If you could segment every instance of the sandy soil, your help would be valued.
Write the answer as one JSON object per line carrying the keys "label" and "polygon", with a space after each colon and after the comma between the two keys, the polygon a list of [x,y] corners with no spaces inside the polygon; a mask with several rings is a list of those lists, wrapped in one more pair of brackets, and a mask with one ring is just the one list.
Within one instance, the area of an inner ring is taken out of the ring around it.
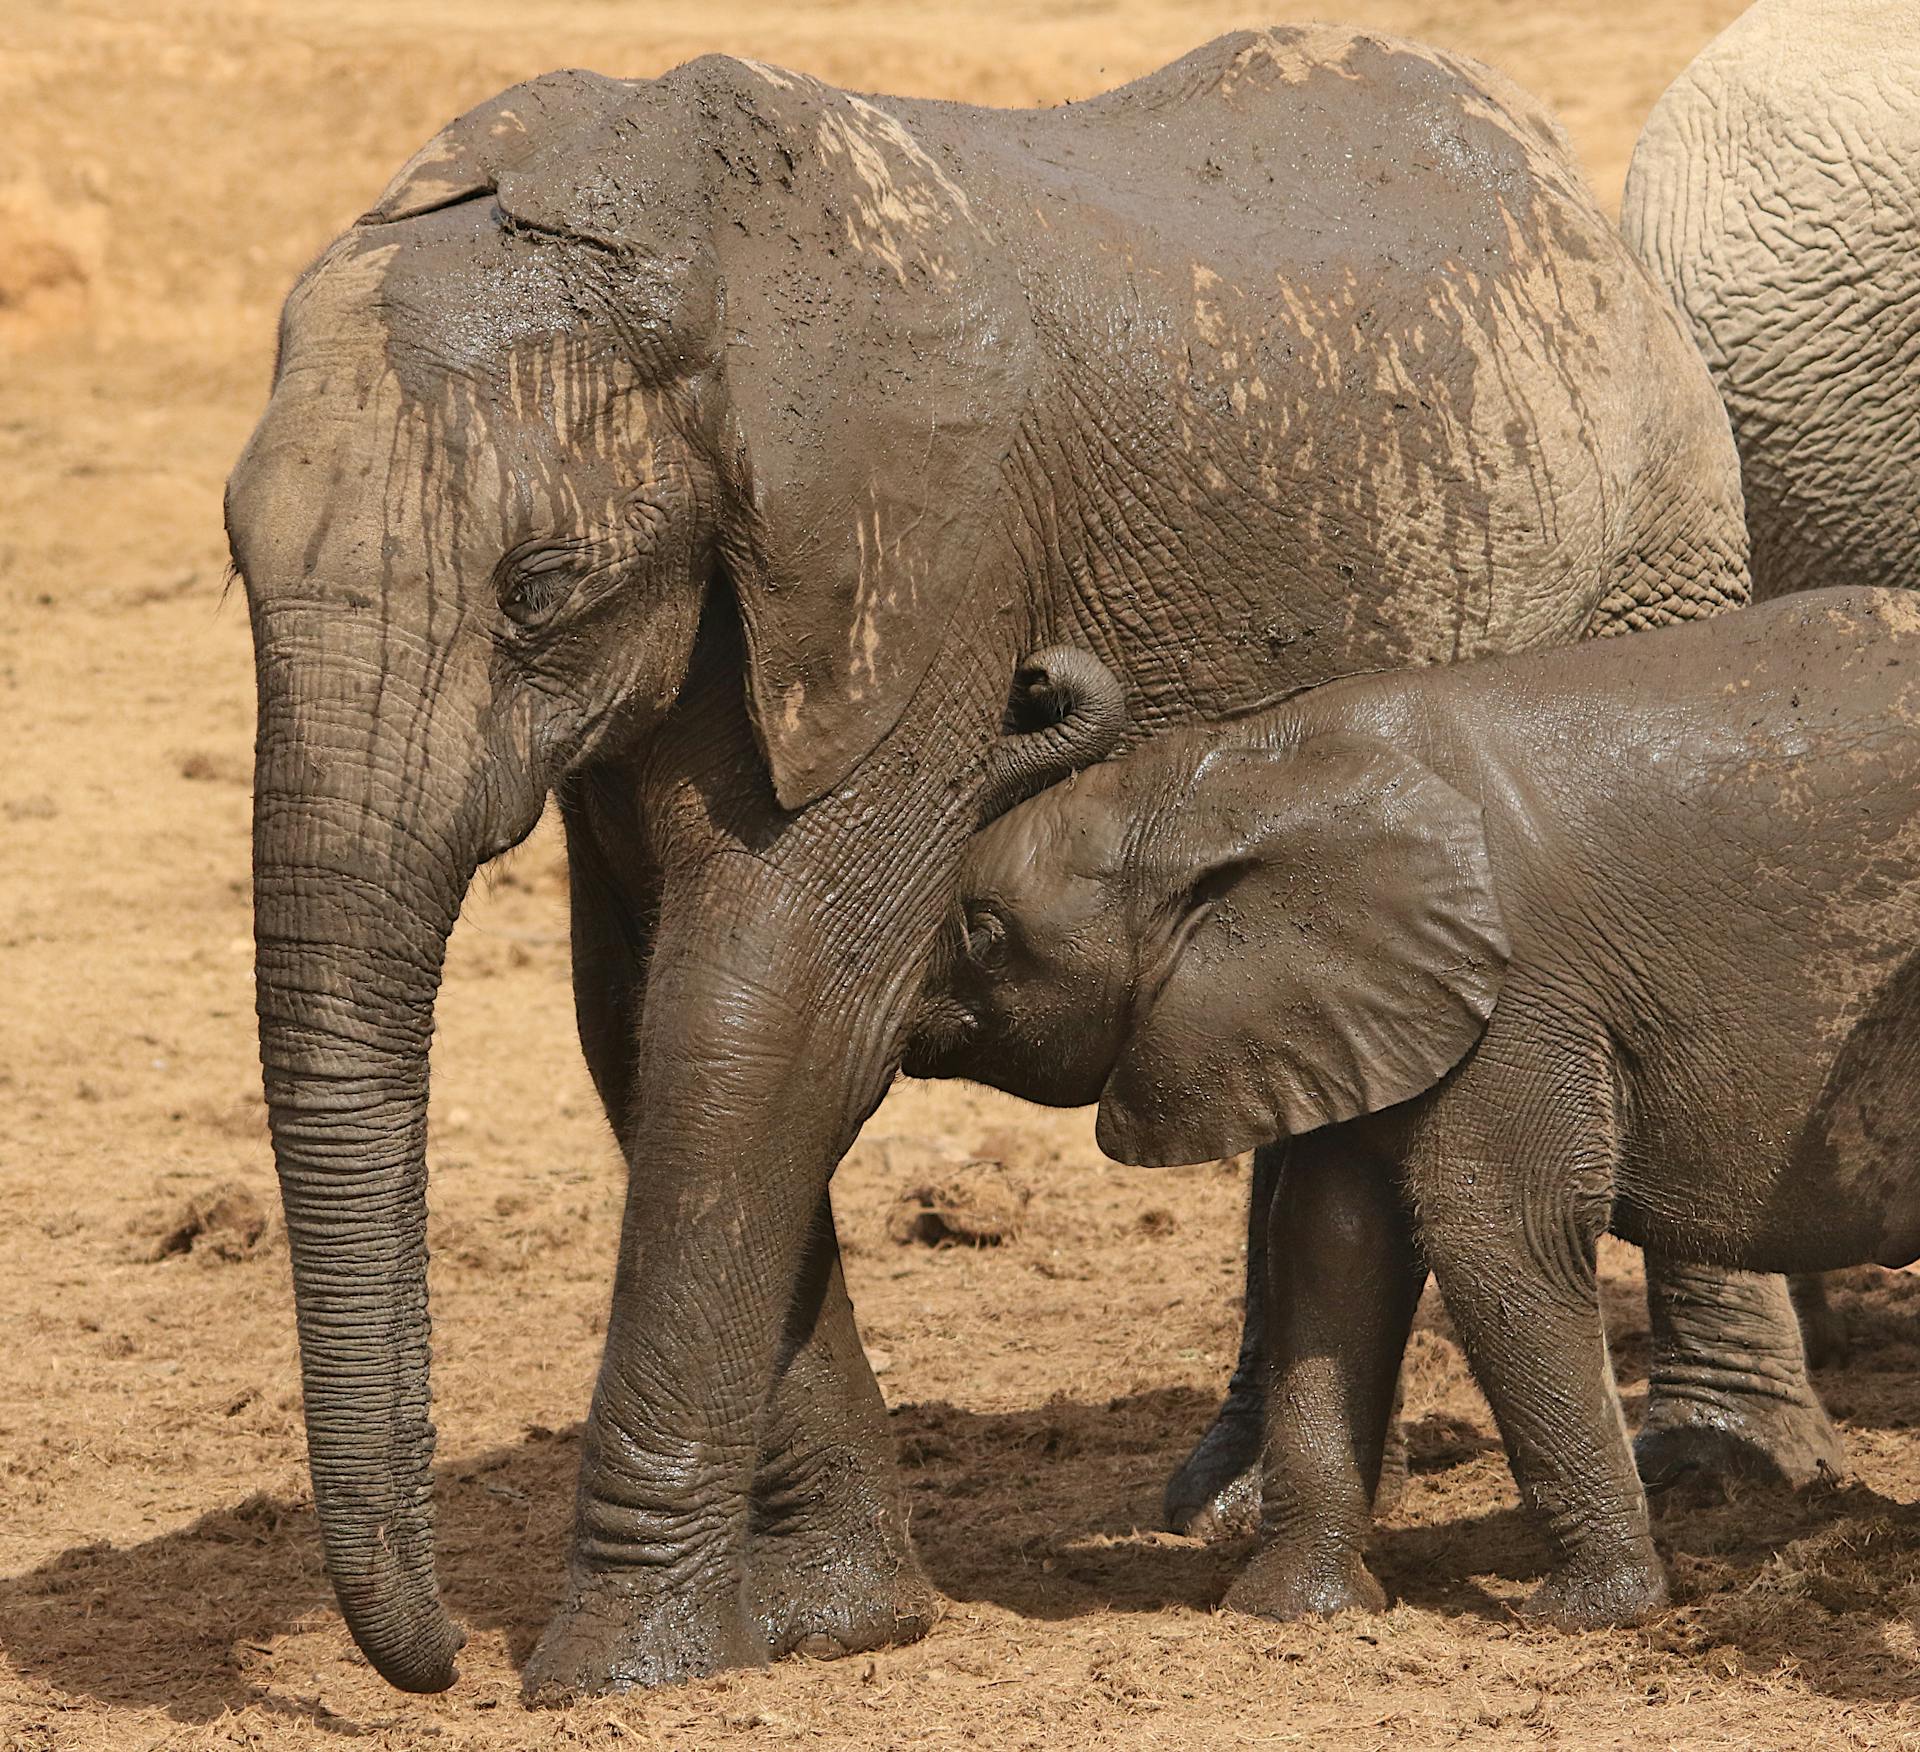
{"label": "sandy soil", "polygon": [[[529,1716],[516,1703],[516,1670],[555,1599],[578,1435],[602,1332],[619,1194],[617,1160],[571,1039],[560,851],[546,830],[476,892],[454,943],[436,1051],[433,1226],[443,1574],[453,1607],[473,1631],[456,1691],[419,1701],[385,1689],[350,1647],[324,1587],[304,1470],[289,1299],[253,1054],[246,857],[252,684],[243,604],[223,595],[219,487],[265,392],[275,304],[297,268],[445,118],[517,78],[561,64],[643,74],[710,47],[753,53],[849,84],[1020,103],[1074,97],[1138,73],[1252,13],[1165,0],[651,6],[533,0],[321,0],[279,13],[257,0],[11,0],[0,33],[0,1324],[0,1732],[8,1747],[395,1746],[1421,1746],[1871,1746],[1919,1743],[1920,1461],[1912,1441],[1919,1280],[1864,1271],[1848,1291],[1857,1355],[1826,1387],[1845,1420],[1860,1482],[1800,1497],[1762,1491],[1664,1505],[1660,1527],[1682,1604],[1646,1631],[1573,1637],[1523,1630],[1508,1610],[1539,1571],[1486,1416],[1437,1309],[1416,1336],[1409,1399],[1417,1470],[1377,1558],[1397,1605],[1383,1618],[1281,1628],[1212,1612],[1236,1554],[1153,1533],[1160,1482],[1202,1423],[1231,1361],[1244,1174],[1231,1167],[1148,1174],[1104,1165],[1083,1116],[1042,1115],[968,1089],[904,1085],[877,1115],[835,1184],[858,1308],[895,1417],[921,1548],[953,1607],[921,1646],[833,1665],[797,1661],[664,1694]],[[1626,0],[1604,13],[1560,0],[1358,0],[1363,20],[1483,54],[1559,105],[1605,197],[1615,199],[1635,128],[1662,86],[1737,8],[1732,0]],[[938,1249],[889,1237],[900,1195],[984,1155],[1033,1193],[1017,1232],[995,1247]],[[1645,1344],[1635,1258],[1619,1248],[1606,1259],[1622,1372],[1637,1411]]]}

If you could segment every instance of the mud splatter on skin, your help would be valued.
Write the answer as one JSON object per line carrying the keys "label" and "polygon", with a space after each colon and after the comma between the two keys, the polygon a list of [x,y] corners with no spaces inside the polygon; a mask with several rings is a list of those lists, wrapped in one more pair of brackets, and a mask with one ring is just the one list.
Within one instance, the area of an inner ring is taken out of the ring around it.
{"label": "mud splatter on skin", "polygon": [[[651,82],[552,74],[465,117],[394,180],[375,215],[470,199],[505,227],[493,268],[421,315],[474,355],[547,331],[593,336],[655,383],[715,370],[736,394],[785,402],[790,430],[695,433],[753,500],[728,545],[778,575],[817,561],[823,536],[845,550],[837,642],[754,612],[761,718],[781,746],[817,737],[847,703],[887,713],[944,636],[955,592],[928,597],[930,578],[970,574],[979,607],[1018,611],[1050,575],[1085,579],[1058,629],[1145,671],[1144,718],[1228,706],[1343,669],[1465,655],[1585,631],[1622,568],[1623,515],[1646,459],[1613,428],[1618,392],[1591,336],[1647,305],[1545,113],[1486,68],[1403,42],[1318,28],[1238,34],[1106,97],[1054,111],[1012,112],[850,95],[766,64],[710,56]],[[1670,581],[1677,614],[1740,597],[1738,540],[1714,532],[1721,482],[1695,480],[1691,569]],[[906,480],[861,475],[859,448],[880,438],[922,452],[921,477],[951,482],[942,504],[979,494],[951,548],[927,543],[928,509]],[[1208,578],[1231,637],[1176,667],[1166,653],[1187,577]],[[1150,125],[1155,151],[1108,175],[1112,140]],[[1255,571],[1286,583],[1278,612],[1258,600]],[[807,557],[783,551],[804,493]],[[917,303],[873,303],[875,272]],[[862,396],[886,415],[879,429],[845,411]]]}

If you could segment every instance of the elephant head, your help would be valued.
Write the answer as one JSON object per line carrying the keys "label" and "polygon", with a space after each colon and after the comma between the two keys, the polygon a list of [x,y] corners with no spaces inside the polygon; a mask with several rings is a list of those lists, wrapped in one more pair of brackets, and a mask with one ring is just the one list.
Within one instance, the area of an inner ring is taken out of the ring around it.
{"label": "elephant head", "polygon": [[[1006,428],[1027,357],[996,249],[945,175],[889,119],[798,78],[713,60],[650,83],[561,74],[519,87],[457,122],[401,172],[370,213],[322,254],[288,297],[271,400],[229,483],[226,518],[255,638],[259,706],[254,840],[258,1003],[265,1084],[292,1245],[312,1469],[329,1570],[355,1637],[385,1676],[411,1690],[444,1687],[460,1637],[438,1602],[432,1561],[424,1201],[427,1052],[445,943],[475,869],[531,831],[550,788],[584,763],[640,748],[681,692],[704,613],[717,607],[738,625],[746,709],[778,810],[798,811],[836,786],[898,721],[991,539],[998,450],[979,436]],[[881,166],[940,250],[935,263],[904,233],[890,251],[816,248],[837,157]],[[986,775],[1005,801],[1065,770],[1033,749]],[[995,726],[984,718],[967,746],[984,754]],[[920,295],[922,275],[944,276],[942,297]]]}
{"label": "elephant head", "polygon": [[1428,1090],[1472,1048],[1492,1011],[1508,954],[1478,808],[1429,770],[1371,739],[1332,733],[1280,748],[1221,746],[1218,730],[1177,732],[1045,792],[982,831],[967,854],[961,919],[950,932],[917,1014],[904,1067],[915,1076],[966,1076],[1049,1105],[1099,1104],[1098,1141],[1117,1160],[1154,1165],[1210,1159],[1380,1110]]}

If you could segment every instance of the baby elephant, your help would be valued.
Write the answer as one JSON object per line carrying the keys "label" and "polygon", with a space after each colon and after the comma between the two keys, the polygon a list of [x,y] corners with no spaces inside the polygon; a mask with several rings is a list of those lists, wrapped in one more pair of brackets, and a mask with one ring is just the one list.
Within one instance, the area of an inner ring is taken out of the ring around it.
{"label": "baby elephant", "polygon": [[1278,1617],[1383,1604],[1364,1552],[1401,1355],[1427,1272],[1435,1275],[1552,1559],[1528,1611],[1576,1627],[1636,1621],[1667,1599],[1608,1361],[1596,1292],[1595,1243],[1606,1229],[1667,1256],[1773,1273],[1914,1260],[1920,1238],[1920,602],[1902,592],[1822,591],[1682,628],[1513,658],[1345,679],[1247,719],[1171,733],[1037,796],[984,830],[969,853],[963,908],[917,1016],[909,1072],[970,1077],[1052,1105],[1098,1104],[1101,1147],[1126,1163],[1187,1163],[1291,1139],[1270,1241],[1272,1349],[1261,1544],[1228,1603]]}

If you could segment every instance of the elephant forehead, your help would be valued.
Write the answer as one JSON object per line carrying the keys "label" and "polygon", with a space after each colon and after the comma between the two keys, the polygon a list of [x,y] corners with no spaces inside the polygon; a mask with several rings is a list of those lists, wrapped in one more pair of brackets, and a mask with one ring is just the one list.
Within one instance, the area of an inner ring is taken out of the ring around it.
{"label": "elephant forehead", "polygon": [[356,364],[361,379],[391,373],[414,401],[435,400],[461,384],[471,390],[503,387],[522,358],[594,338],[595,268],[561,240],[509,232],[492,201],[472,200],[399,221],[354,227],[321,256],[288,297],[281,334],[281,375],[316,361]]}
{"label": "elephant forehead", "polygon": [[547,248],[506,240],[475,250],[470,205],[351,233],[316,264],[289,300],[274,396],[250,452],[291,442],[314,463],[333,451],[356,478],[384,469],[389,523],[416,500],[462,495],[470,508],[496,503],[506,515],[557,521],[592,512],[627,479],[644,478],[661,422],[632,362],[578,311]]}
{"label": "elephant forehead", "polygon": [[474,200],[379,228],[377,236],[394,239],[380,295],[396,369],[405,372],[417,353],[434,372],[483,373],[528,342],[541,346],[584,329],[577,283],[582,264],[565,242],[532,234],[509,234],[494,203]]}
{"label": "elephant forehead", "polygon": [[1113,786],[1088,773],[1056,787],[1008,812],[976,837],[970,849],[963,881],[968,896],[997,896],[1017,907],[1023,904],[1044,907],[1059,904],[1075,887],[1092,895],[1116,868],[1126,839],[1127,817]]}

